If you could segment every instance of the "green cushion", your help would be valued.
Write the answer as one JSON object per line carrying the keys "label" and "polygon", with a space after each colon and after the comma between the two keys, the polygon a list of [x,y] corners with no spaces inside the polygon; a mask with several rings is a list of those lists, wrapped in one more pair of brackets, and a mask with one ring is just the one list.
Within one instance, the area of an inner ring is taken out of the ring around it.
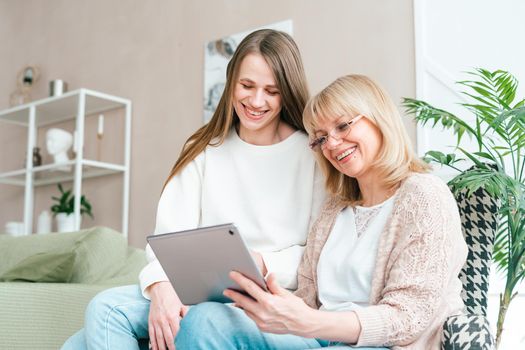
{"label": "green cushion", "polygon": [[103,227],[94,227],[89,229],[66,233],[53,233],[42,235],[34,235],[15,237],[0,235],[0,275],[10,270],[29,257],[44,253],[49,254],[75,253],[76,257],[72,268],[71,283],[101,283],[115,276],[125,263],[128,249],[126,240],[123,235],[111,229]]}
{"label": "green cushion", "polygon": [[16,281],[35,282],[69,282],[71,278],[73,270],[73,266],[76,254],[73,252],[64,252],[62,253],[40,253],[27,257],[7,270],[0,274],[0,282]]}
{"label": "green cushion", "polygon": [[122,267],[126,262],[128,247],[125,237],[120,233],[109,228],[103,227],[95,227],[84,231],[87,233],[82,239],[78,241],[75,248],[77,256],[72,278],[71,283],[105,283],[106,280],[114,276]]}

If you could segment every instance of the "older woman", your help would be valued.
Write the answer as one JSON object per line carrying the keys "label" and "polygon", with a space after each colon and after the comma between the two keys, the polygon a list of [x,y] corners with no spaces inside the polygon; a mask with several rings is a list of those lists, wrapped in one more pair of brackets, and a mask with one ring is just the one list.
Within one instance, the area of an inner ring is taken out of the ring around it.
{"label": "older woman", "polygon": [[267,281],[270,293],[264,291],[242,275],[232,272],[231,277],[242,286],[251,297],[227,289],[224,294],[234,300],[236,307],[214,303],[205,303],[192,308],[182,322],[182,327],[176,340],[177,349],[300,349],[326,347],[336,344],[345,348],[388,347],[395,349],[439,349],[442,325],[448,316],[462,312],[463,304],[460,296],[461,286],[458,274],[466,258],[467,249],[461,233],[459,216],[455,200],[445,184],[434,176],[427,174],[428,166],[417,158],[413,151],[400,117],[392,101],[381,88],[367,77],[353,75],[339,78],[309,101],[304,111],[304,120],[311,139],[310,143],[326,176],[326,188],[331,195],[309,235],[306,250],[299,269],[299,288],[294,294],[279,286],[272,274]]}

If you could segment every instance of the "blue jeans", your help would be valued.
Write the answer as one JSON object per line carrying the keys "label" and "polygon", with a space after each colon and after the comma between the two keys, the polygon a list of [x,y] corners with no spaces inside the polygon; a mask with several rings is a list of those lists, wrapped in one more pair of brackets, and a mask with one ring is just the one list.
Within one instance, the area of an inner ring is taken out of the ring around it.
{"label": "blue jeans", "polygon": [[[85,322],[85,328],[77,332],[65,342],[61,349],[66,350],[102,349],[113,350],[125,349],[142,350],[148,349],[148,320],[150,301],[143,297],[138,284],[108,289],[96,295],[91,301],[86,309]],[[217,303],[205,303],[191,307],[190,312],[182,319],[181,328],[176,339],[177,349],[228,349],[228,341],[243,342],[245,349],[274,349],[278,348],[293,349],[308,349],[338,345],[326,341],[306,338],[290,335],[278,335],[260,332],[253,322],[240,309]],[[345,345],[332,347],[336,349],[352,349]],[[360,350],[373,349],[371,348],[360,348]],[[264,346],[259,344],[269,344]]]}
{"label": "blue jeans", "polygon": [[148,320],[150,301],[144,298],[138,285],[132,285],[113,288],[101,292],[94,297],[87,306],[85,317],[85,328],[77,332],[65,342],[61,349],[65,350],[104,349],[112,350],[125,349],[141,350],[148,349]]}
{"label": "blue jeans", "polygon": [[[335,349],[354,349],[349,346],[341,343],[311,338],[305,338],[289,334],[274,334],[261,332],[253,321],[241,310],[233,306],[217,303],[208,302],[193,306],[181,322],[181,327],[176,337],[176,346],[177,350],[194,349],[210,350],[214,349],[221,350],[252,349],[265,350],[284,349],[291,350],[316,349],[328,347]],[[387,348],[359,348],[360,350],[373,349],[378,350]]]}

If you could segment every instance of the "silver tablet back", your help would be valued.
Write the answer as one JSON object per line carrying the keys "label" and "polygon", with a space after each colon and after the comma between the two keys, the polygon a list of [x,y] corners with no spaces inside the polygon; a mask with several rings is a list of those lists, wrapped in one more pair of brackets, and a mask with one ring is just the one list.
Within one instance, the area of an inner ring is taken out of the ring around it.
{"label": "silver tablet back", "polygon": [[206,301],[231,302],[231,300],[222,295],[224,289],[228,288],[242,291],[240,287],[228,277],[230,271],[237,271],[251,279],[265,290],[267,290],[264,279],[252,258],[242,238],[233,224],[225,224],[216,226],[200,228],[191,230],[148,236],[147,239],[156,256],[181,300],[186,306]]}

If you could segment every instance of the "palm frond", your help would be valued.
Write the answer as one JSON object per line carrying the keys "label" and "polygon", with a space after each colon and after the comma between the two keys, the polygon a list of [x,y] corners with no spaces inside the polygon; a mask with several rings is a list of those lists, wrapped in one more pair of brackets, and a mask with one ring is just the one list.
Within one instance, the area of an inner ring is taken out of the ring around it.
{"label": "palm frond", "polygon": [[501,111],[511,109],[511,105],[515,97],[518,83],[515,77],[508,72],[500,70],[492,72],[477,67],[474,72],[466,72],[479,80],[468,80],[459,82],[459,84],[466,86],[481,96],[477,96],[470,93],[462,92],[469,96],[473,97],[487,107],[496,109]]}
{"label": "palm frond", "polygon": [[455,167],[455,164],[459,162],[464,161],[464,159],[460,158],[456,158],[456,154],[452,153],[453,154],[445,154],[439,151],[429,151],[424,155],[423,160],[429,163],[433,162],[450,167],[456,170],[460,171],[459,169]]}
{"label": "palm frond", "polygon": [[525,148],[525,107],[519,107],[517,108],[508,110],[501,113],[498,117],[494,119],[490,126],[496,129],[503,129],[504,133],[503,138],[507,140],[508,144],[514,148],[512,149],[521,149]]}
{"label": "palm frond", "polygon": [[424,126],[428,123],[432,123],[432,127],[435,127],[438,123],[445,129],[453,131],[457,138],[457,145],[459,145],[461,139],[465,133],[472,137],[478,138],[477,135],[476,130],[472,128],[469,124],[451,113],[434,107],[423,101],[404,97],[402,103],[407,113],[414,116],[416,122]]}

